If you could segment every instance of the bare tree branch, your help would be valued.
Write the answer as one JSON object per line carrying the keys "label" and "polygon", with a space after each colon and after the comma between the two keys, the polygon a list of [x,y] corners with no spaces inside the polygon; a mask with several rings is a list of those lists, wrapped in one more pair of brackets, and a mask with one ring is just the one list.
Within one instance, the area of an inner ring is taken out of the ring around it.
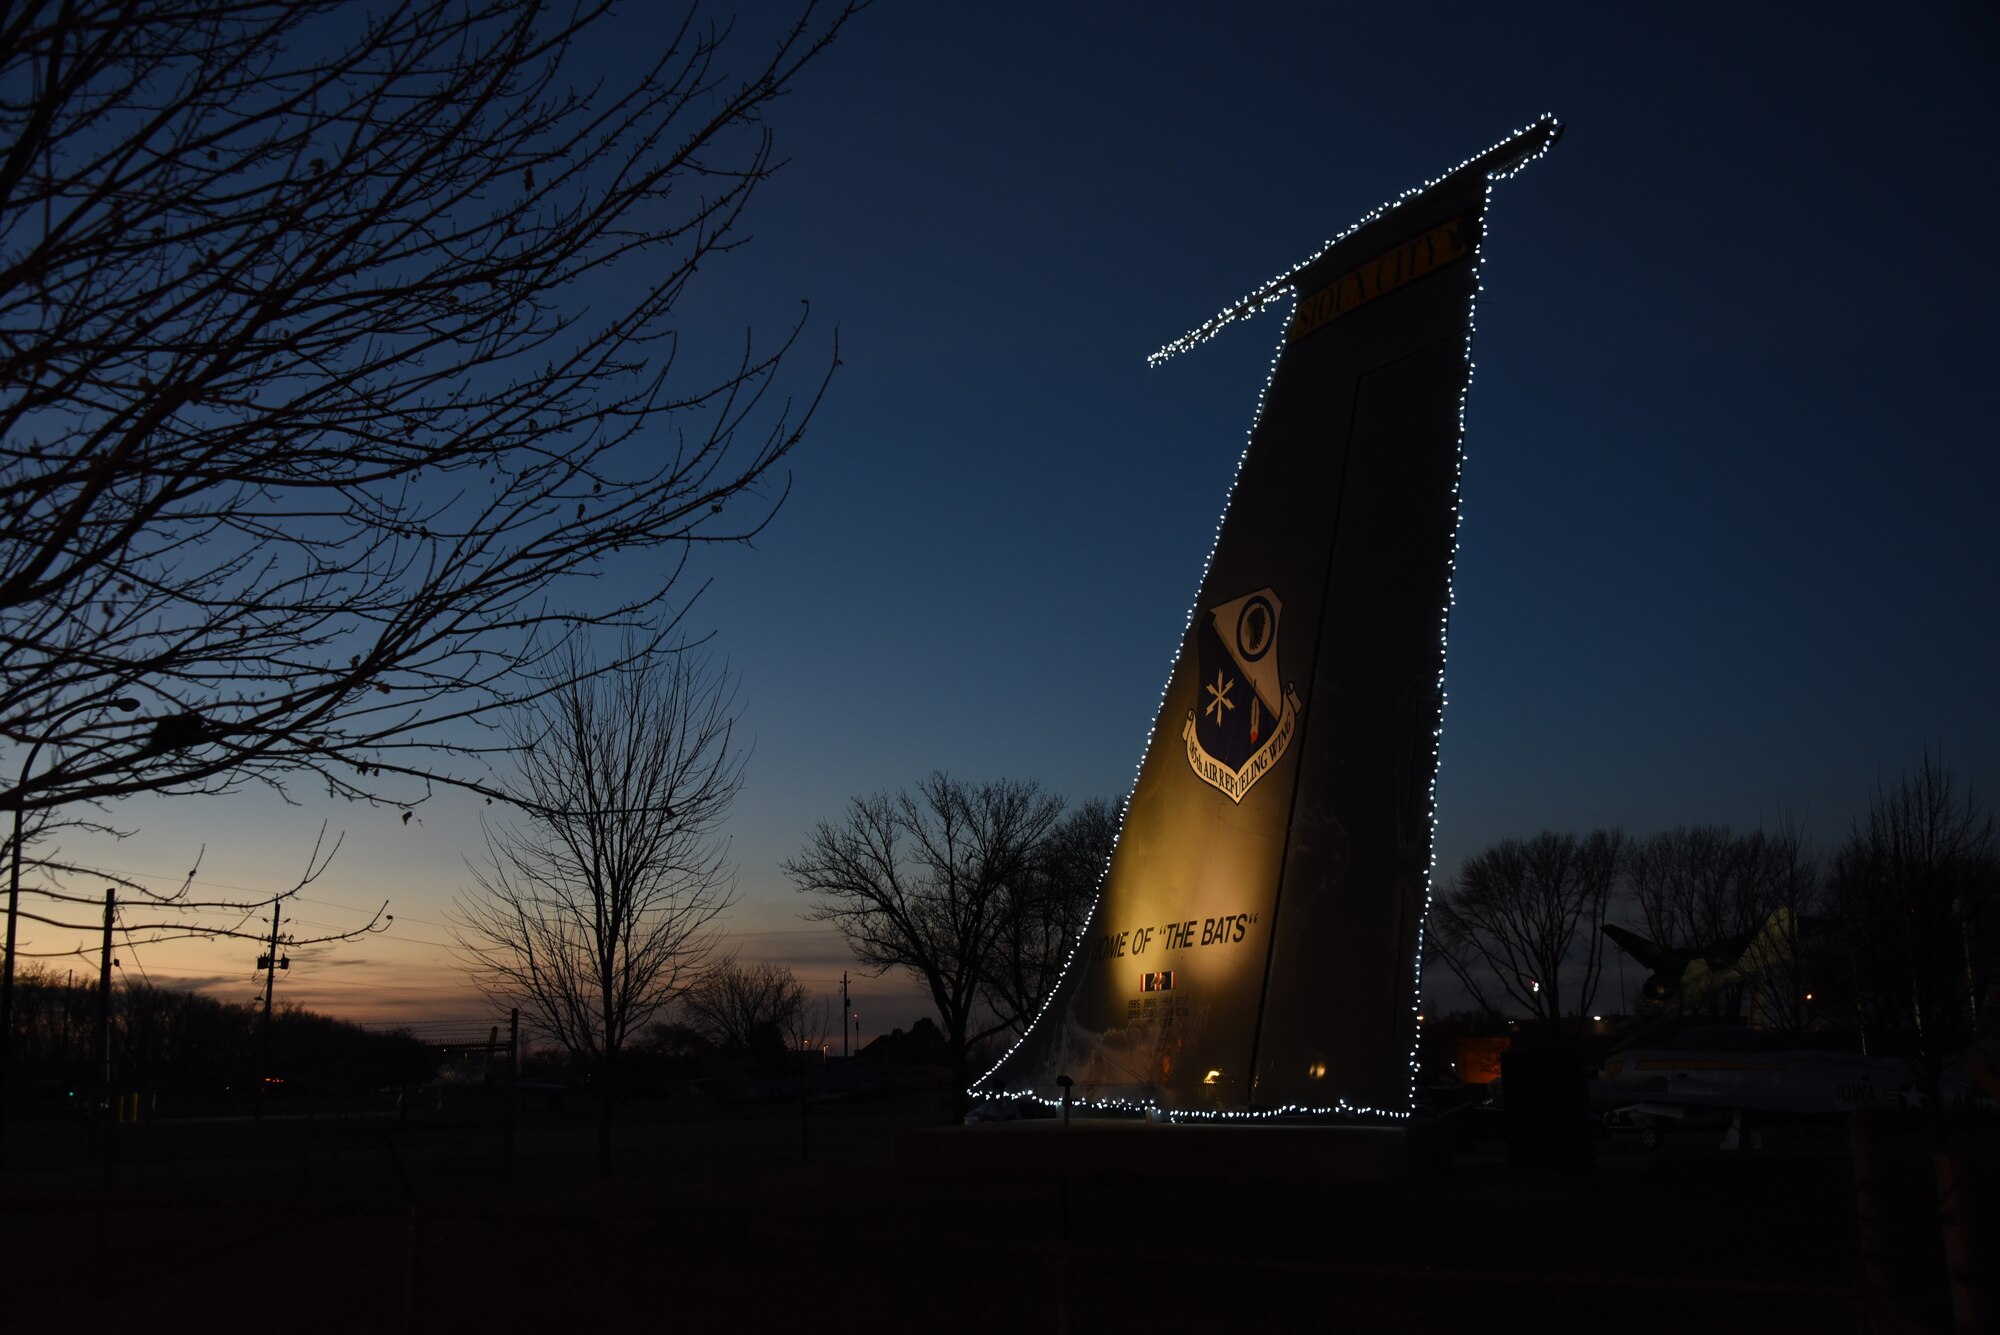
{"label": "bare tree branch", "polygon": [[1064,816],[1035,848],[1028,875],[1006,887],[1000,909],[1001,924],[980,993],[985,1006],[1018,1034],[1026,1033],[1055,987],[1087,923],[1118,835],[1118,816],[1110,802],[1091,798]]}
{"label": "bare tree branch", "polygon": [[601,1084],[600,1165],[608,1172],[610,1114],[620,1050],[703,971],[719,942],[716,920],[732,901],[733,877],[718,828],[741,784],[744,756],[733,748],[733,695],[726,677],[694,649],[670,653],[612,674],[597,672],[573,645],[551,669],[560,688],[513,717],[509,736],[522,757],[510,797],[524,815],[517,825],[489,825],[487,858],[471,866],[478,890],[458,898],[452,934],[477,983],[499,1004],[519,1006],[528,1025],[590,1066]]}
{"label": "bare tree branch", "polygon": [[1010,891],[1024,888],[1033,875],[1037,849],[1061,814],[1062,802],[1032,782],[1001,780],[977,787],[935,771],[910,792],[854,799],[844,824],[818,824],[800,855],[782,865],[798,891],[814,898],[807,916],[840,929],[861,965],[879,974],[901,967],[923,981],[939,1011],[953,1061],[954,1100],[963,1115],[968,1054],[973,1045],[1009,1026],[1010,1016],[978,1020],[997,945],[1005,931]]}
{"label": "bare tree branch", "polygon": [[1844,1005],[1872,1048],[1906,1055],[1926,1083],[1934,1130],[1941,1135],[1939,1088],[1943,1067],[1992,1026],[1987,1004],[2000,980],[2000,827],[1972,790],[1962,787],[1941,759],[1927,750],[1918,768],[1879,788],[1865,821],[1857,823],[1831,864],[1830,898],[1849,939],[1851,974]]}
{"label": "bare tree branch", "polygon": [[743,966],[731,957],[709,970],[685,991],[682,1000],[697,1029],[726,1056],[766,1055],[772,1051],[796,1046],[806,1009],[806,993],[789,967],[770,963]]}
{"label": "bare tree branch", "polygon": [[1564,1047],[1563,1016],[1586,1014],[1594,996],[1602,960],[1601,926],[1623,861],[1624,837],[1617,831],[1596,831],[1587,836],[1543,832],[1527,842],[1506,839],[1468,860],[1432,906],[1426,938],[1431,955],[1442,960],[1489,1016],[1500,1016],[1510,1001],[1538,1020],[1557,1048]]}
{"label": "bare tree branch", "polygon": [[1817,929],[1818,873],[1797,824],[1787,816],[1774,834],[1759,830],[1740,836],[1725,826],[1680,827],[1633,843],[1626,868],[1644,936],[1666,950],[1718,953],[1731,957],[1729,966],[1690,976],[1660,1001],[1685,1011],[1735,1018],[1767,1019],[1789,1028],[1803,1022],[1801,980],[1807,935]]}
{"label": "bare tree branch", "polygon": [[[745,335],[726,360],[682,342],[675,315],[697,272],[742,243],[744,210],[776,165],[764,114],[841,31],[854,6],[813,3],[756,55],[694,8],[647,40],[660,54],[622,86],[568,83],[577,47],[600,36],[608,5],[511,0],[365,5],[316,0],[76,0],[0,12],[0,510],[0,736],[19,748],[53,741],[59,763],[2,783],[0,810],[38,812],[149,791],[210,793],[307,777],[334,795],[411,804],[442,781],[500,794],[483,759],[506,739],[483,724],[568,683],[552,671],[581,627],[632,627],[628,665],[674,638],[675,584],[697,544],[743,541],[767,523],[789,484],[781,468],[818,405],[832,361],[793,398],[779,383],[804,315],[768,342]],[[77,707],[126,695],[145,702],[137,721]],[[619,591],[570,584],[632,556]]]}

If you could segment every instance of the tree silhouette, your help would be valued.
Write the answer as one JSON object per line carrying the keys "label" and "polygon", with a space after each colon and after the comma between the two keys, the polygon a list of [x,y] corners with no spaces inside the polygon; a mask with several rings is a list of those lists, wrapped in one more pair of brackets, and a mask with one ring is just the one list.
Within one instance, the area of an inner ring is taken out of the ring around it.
{"label": "tree silhouette", "polygon": [[[308,776],[331,794],[409,804],[443,781],[496,792],[479,757],[500,743],[474,725],[563,684],[547,671],[584,626],[638,627],[626,661],[640,661],[670,639],[676,581],[697,544],[745,540],[766,524],[787,486],[779,466],[798,442],[826,381],[816,374],[799,404],[778,386],[804,316],[767,344],[744,335],[727,356],[687,353],[674,318],[697,273],[740,244],[743,211],[776,165],[764,115],[851,15],[813,3],[733,76],[742,41],[691,12],[642,44],[651,55],[629,80],[567,80],[579,46],[603,38],[607,4],[504,0],[372,6],[309,0],[69,0],[0,10],[0,414],[0,734],[20,748],[57,740],[55,764],[0,773],[0,810],[32,813],[146,791],[211,792]],[[615,590],[566,586],[633,554]],[[143,707],[129,718],[103,708],[131,696]]]}
{"label": "tree silhouette", "polygon": [[988,1008],[1018,1034],[1025,1034],[1053,991],[1087,923],[1117,837],[1118,817],[1108,802],[1092,798],[1064,815],[1035,849],[1028,874],[1005,888],[999,931],[982,986],[982,998]]}
{"label": "tree silhouette", "polygon": [[989,978],[997,944],[1006,930],[1010,894],[1033,878],[1038,848],[1061,814],[1062,802],[1032,782],[1003,780],[976,786],[935,771],[910,792],[856,798],[842,824],[819,823],[800,854],[782,865],[797,890],[814,900],[807,916],[840,929],[860,964],[880,975],[895,967],[905,969],[925,984],[942,1020],[950,1058],[955,1113],[962,1118],[966,1102],[968,1056],[973,1045],[1008,1027],[1011,1017],[981,1013],[982,991]]}
{"label": "tree silhouette", "polygon": [[488,858],[473,867],[478,892],[459,896],[452,933],[477,983],[499,1004],[520,1007],[524,1022],[588,1066],[599,1089],[599,1170],[610,1169],[612,1116],[621,1050],[707,966],[720,937],[715,920],[731,902],[732,876],[717,829],[741,784],[743,758],[732,749],[731,695],[726,679],[693,650],[670,653],[608,676],[595,671],[574,648],[551,672],[558,686],[510,719],[508,735],[519,754],[519,775],[509,795],[522,814],[518,823],[488,825]]}
{"label": "tree silhouette", "polygon": [[743,966],[732,957],[707,971],[684,992],[683,1006],[694,1022],[694,1027],[726,1056],[761,1056],[793,1046],[793,1036],[801,1031],[807,1007],[806,993],[789,967],[770,963]]}
{"label": "tree silhouette", "polygon": [[1798,823],[1787,815],[1773,832],[1735,833],[1725,826],[1681,827],[1632,842],[1627,853],[1627,877],[1645,936],[1667,950],[1729,956],[1726,968],[1713,962],[1698,991],[1675,991],[1670,1003],[1679,1009],[1773,1024],[1786,1029],[1804,1029],[1810,1016],[1806,981],[1819,912],[1820,886],[1817,866]]}
{"label": "tree silhouette", "polygon": [[1865,821],[1858,821],[1833,860],[1829,881],[1830,899],[1845,928],[1851,949],[1852,973],[1846,1004],[1873,1048],[1904,1054],[1924,1081],[1934,1122],[1940,1111],[1938,1097],[1942,1068],[1992,1023],[1986,1008],[2000,977],[2000,830],[1975,793],[1961,786],[1943,760],[1927,751],[1917,769],[1879,787]]}
{"label": "tree silhouette", "polygon": [[1568,1048],[1562,1017],[1588,1012],[1600,975],[1603,946],[1600,930],[1623,861],[1624,839],[1618,831],[1596,831],[1586,836],[1544,832],[1526,841],[1507,839],[1466,860],[1457,876],[1441,892],[1431,910],[1426,939],[1431,954],[1443,961],[1488,1016],[1500,1016],[1510,1000],[1534,1018],[1553,1051]]}

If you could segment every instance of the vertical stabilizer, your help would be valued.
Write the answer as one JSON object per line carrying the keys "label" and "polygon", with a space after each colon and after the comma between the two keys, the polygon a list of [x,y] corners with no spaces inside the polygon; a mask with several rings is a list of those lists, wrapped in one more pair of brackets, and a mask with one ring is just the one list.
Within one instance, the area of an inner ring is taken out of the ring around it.
{"label": "vertical stabilizer", "polygon": [[1420,931],[1431,861],[1432,811],[1470,329],[1489,186],[1547,150],[1559,129],[1546,117],[1425,187],[1405,194],[1155,356],[1158,361],[1203,341],[1229,322],[1289,299],[1291,314],[1089,926],[1046,1010],[977,1091],[1056,1098],[1064,1074],[1082,1101],[1222,1116],[1296,1110],[1406,1113],[1409,1103]]}

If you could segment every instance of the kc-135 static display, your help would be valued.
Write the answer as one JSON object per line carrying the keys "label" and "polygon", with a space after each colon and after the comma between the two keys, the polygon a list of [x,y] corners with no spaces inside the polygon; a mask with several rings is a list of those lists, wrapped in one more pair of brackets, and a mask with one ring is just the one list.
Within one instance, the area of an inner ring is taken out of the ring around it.
{"label": "kc-135 static display", "polygon": [[1225,324],[1291,298],[1291,314],[1089,925],[1049,1002],[1020,1043],[974,1085],[974,1096],[1060,1099],[1067,1076],[1080,1103],[1218,1117],[1288,1112],[1407,1114],[1411,1090],[1421,925],[1427,901],[1447,610],[1457,519],[1462,410],[1470,373],[1469,338],[1490,187],[1547,151],[1561,131],[1547,116],[1365,220],[1158,354],[1156,362],[1205,340]]}

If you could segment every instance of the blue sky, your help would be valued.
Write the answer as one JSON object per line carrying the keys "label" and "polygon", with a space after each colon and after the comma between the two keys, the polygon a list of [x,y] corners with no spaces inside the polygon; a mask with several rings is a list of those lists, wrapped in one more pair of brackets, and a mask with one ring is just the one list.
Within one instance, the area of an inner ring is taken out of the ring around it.
{"label": "blue sky", "polygon": [[[1938,745],[1962,777],[1988,792],[2000,774],[2000,716],[1988,699],[1995,655],[1991,323],[2000,275],[1983,241],[1995,211],[1996,35],[1971,6],[1744,11],[1699,8],[1273,5],[962,6],[883,2],[864,14],[771,117],[785,169],[752,206],[753,243],[714,268],[683,310],[688,335],[732,347],[747,323],[773,330],[811,299],[799,384],[838,328],[843,369],[793,472],[792,498],[755,548],[704,557],[710,587],[691,615],[736,673],[754,753],[731,827],[741,898],[729,921],[744,956],[790,961],[822,993],[844,964],[838,940],[806,924],[777,864],[853,795],[907,785],[935,767],[969,778],[1032,777],[1071,797],[1118,794],[1137,762],[1283,317],[1276,309],[1155,370],[1144,357],[1384,201],[1549,110],[1569,126],[1553,154],[1495,192],[1478,320],[1437,818],[1441,868],[1506,835],[1616,824],[1641,835],[1685,821],[1753,826],[1791,808],[1823,850],[1836,842],[1875,784]],[[302,859],[323,817],[349,841],[300,914],[326,923],[389,896],[397,931],[303,961],[283,983],[309,1005],[418,1018],[475,1012],[433,941],[479,836],[472,805],[442,798],[406,828],[391,811],[285,806],[255,797],[129,809],[142,832],[104,861],[138,870],[175,867],[206,841],[205,877],[264,890]],[[249,979],[248,950],[190,945],[145,952],[162,977]],[[865,1029],[908,1024],[925,1006],[888,978],[861,991]],[[638,51],[665,13],[631,4],[617,44]]]}

